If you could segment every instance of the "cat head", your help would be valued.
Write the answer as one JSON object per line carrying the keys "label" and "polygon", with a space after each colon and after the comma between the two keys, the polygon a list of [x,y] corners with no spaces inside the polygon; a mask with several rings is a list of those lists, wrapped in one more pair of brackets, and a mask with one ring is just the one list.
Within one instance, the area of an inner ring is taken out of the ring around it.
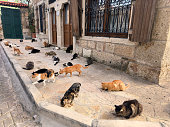
{"label": "cat head", "polygon": [[37,73],[33,72],[32,74],[32,78],[35,78],[39,75]]}
{"label": "cat head", "polygon": [[123,105],[118,105],[120,106],[115,105],[115,111],[117,115],[122,116],[124,115],[126,111],[126,107]]}
{"label": "cat head", "polygon": [[61,69],[60,68],[59,74],[63,74],[65,72]]}
{"label": "cat head", "polygon": [[64,97],[61,99],[60,105],[63,107],[67,104],[68,99]]}

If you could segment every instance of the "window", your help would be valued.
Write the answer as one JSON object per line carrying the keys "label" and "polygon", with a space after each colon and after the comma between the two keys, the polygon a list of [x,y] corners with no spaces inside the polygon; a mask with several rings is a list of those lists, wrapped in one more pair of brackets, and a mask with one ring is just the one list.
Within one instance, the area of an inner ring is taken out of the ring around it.
{"label": "window", "polygon": [[40,21],[40,32],[46,33],[46,23],[45,10],[45,4],[43,4],[39,6],[39,13],[40,19],[39,17]]}
{"label": "window", "polygon": [[53,3],[57,0],[49,0],[49,4]]}
{"label": "window", "polygon": [[99,36],[116,37],[127,38],[128,36],[128,29],[129,21],[131,6],[131,0],[86,0],[86,8],[85,12],[86,18],[85,34],[88,36]]}

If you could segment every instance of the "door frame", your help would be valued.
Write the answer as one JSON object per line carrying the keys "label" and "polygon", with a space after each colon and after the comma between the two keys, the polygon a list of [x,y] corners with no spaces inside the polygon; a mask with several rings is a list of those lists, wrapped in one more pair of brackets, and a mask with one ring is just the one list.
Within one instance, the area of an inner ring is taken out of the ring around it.
{"label": "door frame", "polygon": [[[55,8],[51,8],[50,16],[51,15],[51,21],[50,22],[51,23],[51,30],[50,31],[51,31],[51,40],[53,45],[54,44],[57,45],[57,16],[56,16],[56,11]],[[54,28],[54,25],[53,25],[53,18],[54,18],[54,15],[55,15],[55,28]],[[55,33],[53,31],[55,29],[55,32],[56,32],[56,38],[55,39],[56,39],[56,41],[54,40],[54,35]],[[55,13],[55,14],[54,13]]]}

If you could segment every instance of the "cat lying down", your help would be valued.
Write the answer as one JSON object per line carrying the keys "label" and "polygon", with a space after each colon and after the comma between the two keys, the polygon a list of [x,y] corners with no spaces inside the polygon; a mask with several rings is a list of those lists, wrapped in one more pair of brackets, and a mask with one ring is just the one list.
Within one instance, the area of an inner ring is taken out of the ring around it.
{"label": "cat lying down", "polygon": [[74,97],[78,97],[78,92],[79,94],[81,84],[79,83],[74,83],[65,93],[63,97],[64,98],[62,98],[60,103],[62,107],[69,106],[67,107],[71,107],[73,104],[72,105],[74,98]]}
{"label": "cat lying down", "polygon": [[102,88],[103,90],[114,91],[123,91],[127,89],[127,87],[128,89],[130,85],[126,85],[120,80],[115,80],[111,82],[103,82],[102,84]]}

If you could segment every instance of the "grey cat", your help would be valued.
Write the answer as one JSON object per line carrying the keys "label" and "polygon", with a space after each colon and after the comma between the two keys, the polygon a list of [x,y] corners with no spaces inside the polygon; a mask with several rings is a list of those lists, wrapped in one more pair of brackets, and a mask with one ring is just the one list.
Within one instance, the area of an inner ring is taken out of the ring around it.
{"label": "grey cat", "polygon": [[134,100],[124,101],[122,105],[117,106],[116,104],[115,107],[115,111],[117,116],[125,117],[127,119],[134,117],[138,116],[136,115],[141,115],[141,114],[143,110],[143,108],[141,104],[135,99]]}
{"label": "grey cat", "polygon": [[26,68],[24,68],[22,69],[28,70],[32,70],[34,67],[34,62],[30,61],[28,63],[27,61]]}

